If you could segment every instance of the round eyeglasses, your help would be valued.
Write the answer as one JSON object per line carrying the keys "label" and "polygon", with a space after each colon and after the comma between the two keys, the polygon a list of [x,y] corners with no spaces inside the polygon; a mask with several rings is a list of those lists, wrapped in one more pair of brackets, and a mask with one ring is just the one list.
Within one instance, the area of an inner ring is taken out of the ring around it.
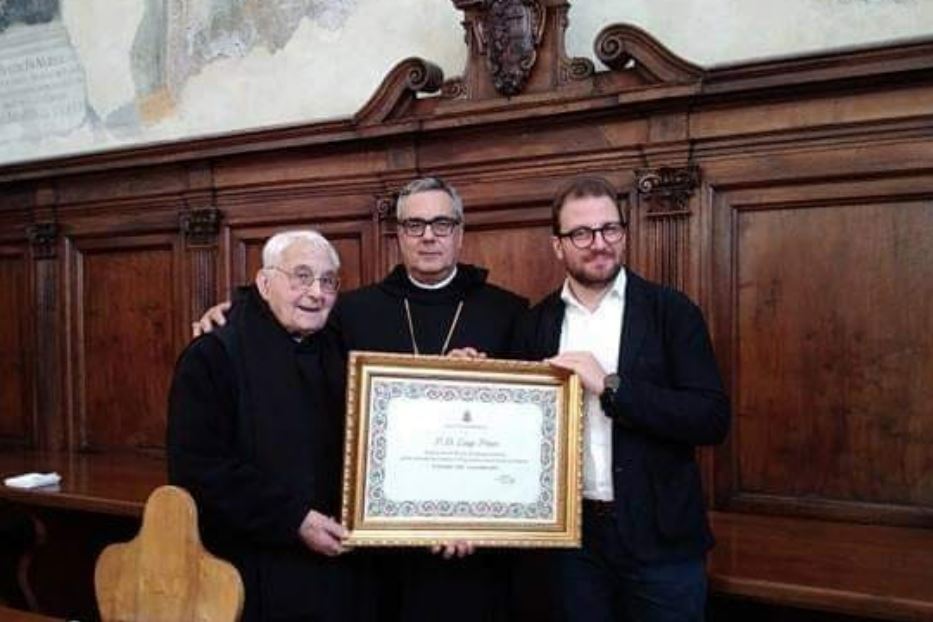
{"label": "round eyeglasses", "polygon": [[294,271],[289,271],[277,266],[273,266],[270,268],[278,271],[286,276],[290,286],[294,289],[311,289],[316,281],[318,283],[322,292],[331,294],[338,292],[340,285],[340,280],[338,276],[334,274],[325,274],[321,276],[315,276],[313,272],[308,268],[301,266],[297,267]]}
{"label": "round eyeglasses", "polygon": [[437,217],[430,220],[416,218],[400,220],[399,224],[406,235],[412,237],[422,237],[429,225],[435,236],[444,237],[451,235],[454,230],[461,222],[460,220],[447,217]]}
{"label": "round eyeglasses", "polygon": [[613,244],[617,243],[624,237],[625,229],[624,225],[618,222],[604,224],[600,227],[589,227],[583,226],[572,229],[568,232],[558,233],[555,236],[561,239],[569,238],[574,247],[580,249],[585,249],[590,247],[594,242],[597,233],[601,235],[606,244]]}

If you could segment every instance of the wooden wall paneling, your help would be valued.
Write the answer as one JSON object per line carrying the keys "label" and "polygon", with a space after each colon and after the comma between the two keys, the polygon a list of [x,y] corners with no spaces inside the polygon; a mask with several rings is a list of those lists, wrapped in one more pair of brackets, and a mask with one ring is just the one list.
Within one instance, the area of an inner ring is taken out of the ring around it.
{"label": "wooden wall paneling", "polygon": [[30,284],[32,279],[31,258],[27,243],[17,244],[0,244],[0,306],[3,310],[3,320],[0,324],[0,444],[5,445],[29,447],[36,445],[37,425],[33,403],[35,378],[34,374],[35,356],[32,344],[34,311]]}
{"label": "wooden wall paneling", "polygon": [[62,291],[62,261],[57,255],[36,257],[34,245],[32,300],[34,304],[33,333],[36,345],[33,364],[36,371],[35,397],[33,406],[36,424],[34,446],[44,450],[58,450],[64,448],[66,443],[66,426],[62,415],[63,409],[65,356],[63,350],[64,336],[66,332],[63,321],[64,311],[61,297]]}
{"label": "wooden wall paneling", "polygon": [[[638,167],[631,172],[632,181],[628,195],[629,205],[633,206],[628,212],[628,267],[649,279],[672,287],[688,295],[702,310],[714,341],[716,327],[712,321],[706,258],[711,235],[711,210],[702,180],[702,168],[687,158],[679,157],[676,152],[665,154],[675,162],[679,159],[687,160],[678,165]],[[716,507],[715,487],[717,466],[716,447],[700,447],[697,451],[708,506]],[[679,150],[686,155],[692,150],[689,144]],[[720,369],[724,372],[720,355]]]}
{"label": "wooden wall paneling", "polygon": [[266,187],[232,187],[217,191],[216,204],[223,214],[220,254],[222,258],[221,298],[228,298],[233,288],[251,282],[261,263],[261,248],[269,236],[286,229],[315,228],[333,242],[342,260],[342,289],[354,288],[372,281],[378,273],[379,243],[375,232],[378,221],[378,202],[385,194],[384,185],[375,178],[329,184],[314,183],[300,184],[271,184]]}
{"label": "wooden wall paneling", "polygon": [[695,216],[698,201],[693,198],[700,182],[700,168],[695,165],[647,168],[634,170],[633,196],[638,209],[633,210],[632,234],[637,252],[633,266],[639,266],[646,277],[689,294],[696,300],[696,290],[694,279],[699,258],[697,254],[698,247]]}
{"label": "wooden wall paneling", "polygon": [[61,415],[65,390],[64,374],[66,357],[63,349],[65,329],[63,322],[64,310],[62,303],[62,261],[60,251],[62,245],[61,228],[57,216],[58,184],[57,180],[41,180],[31,185],[32,202],[30,223],[25,227],[31,250],[32,272],[30,299],[34,307],[30,337],[34,344],[34,360],[30,363],[35,371],[34,398],[31,405],[33,421],[35,421],[33,447],[43,450],[57,450],[65,448],[67,427]]}
{"label": "wooden wall paneling", "polygon": [[329,142],[320,145],[298,146],[268,151],[260,154],[235,155],[215,160],[213,166],[213,182],[220,193],[229,189],[240,188],[246,190],[280,188],[298,198],[293,189],[330,187],[332,196],[335,190],[372,179],[377,175],[390,174],[399,166],[410,166],[411,156],[388,151],[377,141],[356,141],[349,143]]}
{"label": "wooden wall paneling", "polygon": [[551,116],[540,118],[532,116],[507,123],[463,127],[427,134],[420,140],[417,153],[419,170],[425,174],[439,174],[453,181],[459,189],[473,183],[493,184],[516,189],[522,188],[521,180],[540,179],[559,182],[573,174],[587,172],[603,172],[636,167],[644,161],[638,146],[651,142],[651,115],[645,111],[631,111],[620,107],[588,116]]}
{"label": "wooden wall paneling", "polygon": [[222,213],[213,207],[180,213],[180,229],[184,240],[185,256],[183,267],[185,274],[183,300],[188,302],[187,314],[184,319],[186,326],[200,317],[206,309],[216,303],[219,293],[218,262],[218,238]]}
{"label": "wooden wall paneling", "polygon": [[933,532],[929,529],[857,524],[834,521],[760,515],[736,512],[726,513],[713,512],[710,519],[718,541],[709,558],[710,587],[713,594],[727,594],[756,601],[754,617],[722,618],[728,620],[759,619],[795,622],[809,620],[809,616],[775,613],[768,607],[760,607],[762,602],[857,615],[859,621],[874,619],[914,621],[933,619],[933,598],[929,589],[933,582],[933,564],[929,555],[933,547]]}
{"label": "wooden wall paneling", "polygon": [[[198,318],[217,300],[219,287],[218,268],[218,240],[224,213],[216,207],[212,161],[198,161],[187,164],[187,189],[181,197],[185,208],[178,214],[178,225],[184,241],[185,259],[183,266],[185,273],[183,299],[188,302],[186,325]],[[186,329],[183,340],[189,336]]]}
{"label": "wooden wall paneling", "polygon": [[[526,90],[505,98],[474,85],[491,68],[473,61],[463,76],[444,81],[437,99],[415,92],[436,90],[439,73],[417,58],[397,65],[359,115],[349,120],[273,129],[7,166],[0,171],[0,281],[26,279],[34,320],[36,377],[54,379],[34,392],[38,446],[95,449],[157,447],[161,444],[167,382],[175,355],[187,339],[188,321],[232,285],[251,280],[265,237],[282,228],[310,224],[334,239],[343,257],[345,288],[376,281],[399,260],[390,213],[392,193],[412,177],[439,173],[461,190],[468,211],[463,259],[491,268],[491,280],[536,299],[560,283],[563,276],[550,251],[549,201],[556,187],[574,173],[603,173],[626,195],[630,218],[628,262],[635,271],[685,290],[705,311],[736,414],[733,433],[723,447],[702,452],[720,546],[713,551],[714,589],[742,596],[882,616],[929,616],[933,603],[922,591],[933,571],[923,559],[931,524],[930,341],[920,324],[933,312],[930,285],[933,106],[933,40],[703,70],[677,57],[640,29],[613,24],[597,38],[597,56],[612,70],[599,72],[562,52],[563,0],[549,0],[546,28]],[[17,272],[24,225],[57,225],[68,237],[33,246],[24,277]],[[699,172],[679,201],[668,183],[639,193],[639,178],[692,166]],[[475,17],[487,9],[474,2],[454,2]],[[212,223],[206,241],[190,223]],[[48,248],[60,250],[60,258],[39,257]]]}
{"label": "wooden wall paneling", "polygon": [[[117,210],[126,202],[138,202],[142,198],[153,200],[180,196],[190,188],[192,175],[181,161],[171,161],[138,168],[122,168],[115,170],[90,170],[80,175],[60,175],[55,178],[56,203],[63,208],[63,214],[79,212],[85,207],[112,213]],[[136,209],[137,216],[143,216],[142,210]]]}
{"label": "wooden wall paneling", "polygon": [[692,113],[690,117],[690,136],[698,140],[707,140],[722,137],[753,136],[757,138],[762,134],[776,132],[818,133],[829,129],[839,131],[860,131],[897,122],[909,123],[929,114],[933,107],[933,92],[920,80],[906,80],[901,84],[881,89],[848,90],[844,94],[839,90],[825,89],[808,96],[787,96],[768,98],[754,98],[736,97],[717,106],[707,106]]}
{"label": "wooden wall paneling", "polygon": [[69,250],[71,271],[69,287],[72,324],[71,342],[72,378],[71,447],[82,450],[108,449],[121,450],[162,450],[164,446],[164,428],[168,389],[174,364],[188,330],[183,301],[182,247],[177,234],[154,233],[148,234],[72,238]]}
{"label": "wooden wall paneling", "polygon": [[261,250],[267,239],[276,233],[288,229],[315,228],[333,244],[341,259],[341,290],[350,290],[372,281],[374,258],[373,248],[375,239],[370,222],[361,220],[352,221],[315,223],[309,220],[297,221],[285,221],[272,225],[268,224],[256,226],[248,225],[229,227],[229,255],[231,259],[231,277],[229,285],[231,293],[236,286],[252,284],[256,272],[262,265]]}
{"label": "wooden wall paneling", "polygon": [[372,217],[372,227],[374,243],[374,263],[373,277],[369,284],[381,281],[392,267],[397,264],[399,260],[398,247],[395,239],[396,225],[396,209],[399,192],[409,180],[405,180],[398,183],[390,190],[376,197]]}
{"label": "wooden wall paneling", "polygon": [[462,255],[463,261],[484,267],[489,270],[489,281],[527,297],[533,302],[537,302],[561,284],[564,277],[563,269],[554,257],[551,240],[551,225],[550,206],[542,207],[539,201],[526,206],[518,205],[506,210],[479,211],[474,214],[467,214],[467,218]]}
{"label": "wooden wall paneling", "polygon": [[866,180],[859,174],[835,181],[737,189],[717,188],[715,282],[720,344],[729,355],[734,418],[728,465],[718,496],[729,508],[902,525],[930,526],[933,522],[933,382],[933,339],[927,326],[933,314],[933,287],[929,272],[933,255],[933,186],[928,170],[894,178]]}

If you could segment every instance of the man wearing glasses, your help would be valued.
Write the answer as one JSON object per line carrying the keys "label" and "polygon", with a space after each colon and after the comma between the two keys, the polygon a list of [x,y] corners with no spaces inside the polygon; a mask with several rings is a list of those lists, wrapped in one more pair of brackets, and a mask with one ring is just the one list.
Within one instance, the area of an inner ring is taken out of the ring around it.
{"label": "man wearing glasses", "polygon": [[[343,295],[335,310],[334,321],[345,351],[362,350],[438,355],[465,349],[495,357],[507,356],[515,324],[528,305],[525,299],[486,282],[487,270],[458,262],[463,238],[463,202],[454,188],[439,178],[429,177],[413,181],[401,190],[396,206],[397,238],[402,262],[381,282]],[[444,560],[420,551],[397,552],[377,559],[385,603],[405,621],[462,620],[499,620],[505,615],[508,577],[504,554],[486,551],[471,555],[472,549],[465,543],[453,543],[442,550]]]}
{"label": "man wearing glasses", "polygon": [[430,177],[413,181],[402,189],[396,204],[397,240],[402,261],[380,283],[345,294],[336,307],[334,319],[347,350],[367,350],[434,355],[446,354],[453,349],[473,348],[492,356],[503,356],[507,353],[515,321],[527,305],[527,300],[486,282],[487,270],[458,262],[463,239],[463,204],[456,190],[441,179]]}
{"label": "man wearing glasses", "polygon": [[[412,181],[401,190],[396,206],[397,236],[401,261],[381,282],[342,294],[330,317],[343,353],[356,350],[438,355],[455,351],[503,358],[509,353],[518,319],[527,307],[527,300],[487,282],[488,270],[458,262],[463,240],[464,209],[457,190],[439,178],[429,177]],[[490,551],[472,554],[470,544],[459,542],[435,550],[447,559],[421,551],[395,551],[373,554],[378,570],[380,619],[410,622],[444,619],[449,621],[500,620],[505,615],[508,579],[507,555]],[[210,309],[194,327],[196,333],[210,330],[213,322],[222,324],[224,304]]]}
{"label": "man wearing glasses", "polygon": [[193,341],[178,359],[170,392],[167,437],[169,481],[187,488],[198,503],[203,538],[211,550],[234,563],[243,579],[246,595],[242,620],[295,620],[348,621],[372,619],[358,555],[341,556],[345,531],[333,518],[339,510],[342,445],[343,356],[326,323],[337,297],[339,257],[327,240],[315,231],[289,231],[272,236],[263,248],[263,267],[256,273],[254,285],[242,293],[225,326]]}
{"label": "man wearing glasses", "polygon": [[641,622],[703,620],[706,596],[705,553],[712,545],[694,453],[696,446],[721,443],[729,427],[730,413],[705,323],[698,308],[681,293],[645,280],[624,267],[626,222],[612,185],[599,177],[574,178],[558,193],[552,206],[553,251],[566,270],[565,284],[533,308],[518,330],[517,349],[527,359],[541,360],[578,373],[585,389],[583,548],[553,553],[554,595],[560,620],[637,620]]}

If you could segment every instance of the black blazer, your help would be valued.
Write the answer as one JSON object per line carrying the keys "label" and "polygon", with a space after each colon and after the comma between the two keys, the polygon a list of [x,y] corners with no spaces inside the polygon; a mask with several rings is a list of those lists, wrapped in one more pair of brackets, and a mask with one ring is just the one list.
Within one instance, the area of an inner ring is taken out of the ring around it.
{"label": "black blazer", "polygon": [[[645,560],[673,560],[703,554],[713,543],[706,516],[699,471],[695,460],[694,447],[722,443],[730,426],[730,411],[702,313],[686,296],[672,289],[654,284],[628,270],[618,371],[623,381],[612,405],[613,427],[612,467],[616,520],[623,541],[635,557]],[[515,346],[518,357],[538,361],[558,353],[565,306],[557,290],[531,309],[519,326]]]}

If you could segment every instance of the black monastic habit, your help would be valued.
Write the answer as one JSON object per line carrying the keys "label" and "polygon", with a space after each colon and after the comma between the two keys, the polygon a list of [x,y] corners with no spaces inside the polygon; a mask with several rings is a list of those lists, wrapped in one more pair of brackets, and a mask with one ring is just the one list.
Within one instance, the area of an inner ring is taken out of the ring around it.
{"label": "black monastic habit", "polygon": [[170,481],[189,490],[198,504],[203,541],[212,551],[236,564],[247,590],[243,620],[356,620],[362,615],[357,606],[368,605],[364,585],[358,584],[358,556],[327,557],[311,552],[298,536],[298,527],[311,508],[330,516],[338,515],[343,419],[343,359],[330,328],[303,339],[296,339],[280,326],[254,287],[242,292],[224,327],[193,341],[178,360],[170,394],[167,444]]}
{"label": "black monastic habit", "polygon": [[[487,270],[459,263],[456,277],[441,289],[425,289],[412,282],[403,266],[398,266],[381,282],[342,295],[331,317],[344,349],[402,353],[414,353],[416,343],[419,354],[440,355],[461,301],[463,306],[450,338],[448,349],[472,347],[492,357],[503,358],[509,356],[514,328],[527,307],[527,300],[486,282]],[[408,622],[449,621],[495,621],[509,619],[513,556],[506,552],[482,550],[464,559],[445,560],[424,550],[373,551],[379,589],[380,619]],[[407,298],[411,315],[410,327],[404,303]]]}

